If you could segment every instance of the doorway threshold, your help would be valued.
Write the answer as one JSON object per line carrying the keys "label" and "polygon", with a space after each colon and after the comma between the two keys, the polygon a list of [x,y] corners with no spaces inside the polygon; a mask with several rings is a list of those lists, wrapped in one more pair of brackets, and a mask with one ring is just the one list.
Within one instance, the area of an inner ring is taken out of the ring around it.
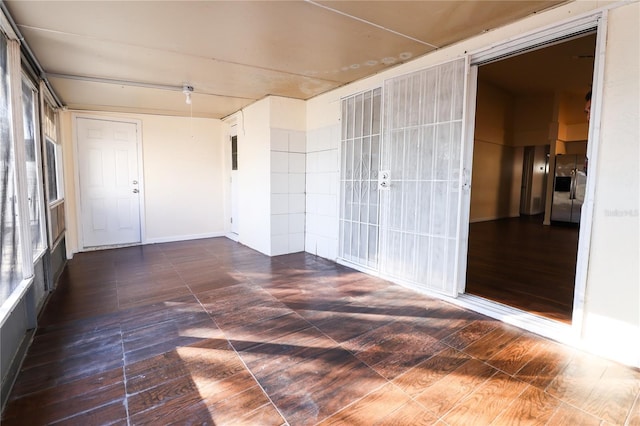
{"label": "doorway threshold", "polygon": [[553,320],[540,316],[506,305],[474,295],[468,294],[462,294],[455,298],[449,297],[444,297],[444,299],[453,304],[485,315],[509,324],[565,344],[575,346],[577,342],[578,338],[572,325]]}

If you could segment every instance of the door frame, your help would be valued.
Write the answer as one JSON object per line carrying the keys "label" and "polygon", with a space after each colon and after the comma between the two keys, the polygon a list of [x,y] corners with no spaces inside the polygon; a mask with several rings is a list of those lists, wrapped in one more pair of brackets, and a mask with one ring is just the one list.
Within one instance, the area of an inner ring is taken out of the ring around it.
{"label": "door frame", "polygon": [[588,13],[526,33],[518,37],[468,53],[468,76],[467,130],[463,156],[465,160],[465,172],[471,176],[475,125],[478,65],[498,60],[522,50],[543,47],[566,36],[584,31],[590,28],[596,31],[596,44],[592,93],[591,119],[589,124],[588,149],[587,155],[590,163],[590,172],[587,177],[587,184],[581,219],[574,288],[574,301],[571,325],[565,324],[534,315],[527,312],[479,297],[464,293],[466,284],[466,265],[468,254],[468,243],[470,204],[470,199],[461,218],[465,245],[460,257],[459,294],[457,298],[448,298],[451,302],[538,334],[568,343],[574,343],[579,341],[583,329],[585,298],[592,225],[594,213],[594,200],[597,175],[597,160],[600,137],[601,101],[603,92],[607,23],[608,9]]}
{"label": "door frame", "polygon": [[[228,131],[223,135],[224,141],[222,149],[225,168],[228,171],[224,178],[227,183],[224,185],[226,194],[227,194],[225,198],[228,200],[228,210],[226,210],[225,216],[226,226],[228,226],[225,236],[234,241],[238,242],[240,238],[240,227],[235,228],[237,232],[233,232],[231,220],[233,219],[233,199],[235,196],[238,203],[237,216],[240,216],[240,211],[238,193],[234,194],[233,185],[232,154],[231,149],[232,141],[232,137],[236,136],[238,145],[240,141],[238,130],[238,123],[235,117],[226,122],[229,126]],[[239,170],[237,170],[235,174],[237,180],[239,176]],[[240,186],[236,185],[236,189]]]}
{"label": "door frame", "polygon": [[230,172],[230,232],[231,238],[235,240],[239,239],[239,187],[238,183],[239,175],[239,169],[233,170],[233,138],[236,138],[236,162],[238,162],[238,146],[239,140],[237,130],[237,125],[232,125],[230,131],[228,140],[231,146],[230,155],[226,157],[231,159]]}
{"label": "door frame", "polygon": [[[142,121],[138,119],[134,119],[103,115],[93,115],[78,113],[71,113],[72,128],[74,191],[73,197],[68,197],[73,199],[68,201],[75,203],[75,208],[76,220],[75,227],[77,234],[77,251],[101,250],[108,248],[144,244],[146,243],[145,203],[143,202],[145,193],[144,184],[143,152],[142,147]],[[85,247],[84,238],[82,227],[82,215],[80,197],[80,178],[79,153],[78,130],[77,132],[78,119],[87,119],[116,122],[128,123],[136,125],[136,137],[139,190],[143,197],[138,197],[139,203],[140,227],[140,243],[102,246],[96,247]]]}

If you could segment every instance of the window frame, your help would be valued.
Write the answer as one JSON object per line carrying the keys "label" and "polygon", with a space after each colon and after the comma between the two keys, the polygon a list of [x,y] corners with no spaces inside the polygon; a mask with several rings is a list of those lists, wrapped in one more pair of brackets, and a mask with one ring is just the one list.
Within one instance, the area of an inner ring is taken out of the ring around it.
{"label": "window frame", "polygon": [[[3,41],[2,50],[5,64],[4,71],[0,77],[6,85],[6,115],[3,120],[7,126],[3,150],[7,153],[6,169],[7,185],[3,195],[6,199],[4,205],[7,218],[1,218],[3,228],[6,222],[11,224],[6,227],[12,229],[9,241],[12,249],[6,269],[0,270],[0,273],[7,272],[10,280],[1,279],[2,289],[0,303],[0,321],[4,322],[6,316],[4,306],[13,306],[29,286],[29,271],[25,269],[25,263],[23,246],[24,236],[22,224],[23,216],[19,198],[20,188],[18,182],[18,171],[19,165],[15,132],[15,127],[13,97],[14,87],[12,74],[15,69],[11,49],[11,36],[3,31],[3,27],[0,27],[0,36]],[[5,298],[5,286],[9,288]],[[1,257],[5,258],[5,254],[3,249]],[[3,248],[7,248],[2,240]]]}
{"label": "window frame", "polygon": [[[33,249],[33,238],[35,236],[30,233],[30,243],[33,255],[32,259],[35,265],[39,258],[43,256],[49,246],[47,227],[47,215],[45,211],[45,207],[44,176],[43,169],[41,127],[40,122],[41,118],[40,109],[40,92],[38,87],[33,81],[28,69],[23,66],[21,77],[21,87],[28,86],[31,91],[33,106],[32,117],[34,128],[33,127],[35,166],[35,176],[37,181],[36,188],[36,193],[38,206],[39,218],[40,247],[36,250]],[[27,147],[27,140],[23,130],[23,135],[21,143],[25,150]],[[27,182],[25,182],[25,188],[20,188],[21,192],[26,191],[27,198],[29,189]],[[24,103],[20,111],[24,112]],[[24,158],[25,168],[27,163],[26,158]],[[23,65],[25,62],[24,58],[21,57]],[[23,115],[23,126],[25,126],[24,117]],[[31,216],[29,212],[29,218],[31,221]]]}

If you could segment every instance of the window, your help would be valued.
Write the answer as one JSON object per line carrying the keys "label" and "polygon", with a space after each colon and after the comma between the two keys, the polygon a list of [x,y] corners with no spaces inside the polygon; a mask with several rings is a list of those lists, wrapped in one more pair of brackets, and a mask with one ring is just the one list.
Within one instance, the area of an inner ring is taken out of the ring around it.
{"label": "window", "polygon": [[47,169],[47,176],[48,202],[51,203],[60,199],[58,189],[57,166],[57,144],[48,138],[46,138],[46,160],[48,168]]}
{"label": "window", "polygon": [[42,192],[40,183],[42,180],[40,163],[39,146],[36,129],[37,117],[37,93],[32,87],[31,83],[23,77],[22,86],[23,122],[25,156],[27,180],[27,194],[29,209],[29,221],[32,250],[34,258],[38,256],[44,248],[46,244],[44,236],[44,222],[42,198]]}
{"label": "window", "polygon": [[237,136],[232,136],[231,138],[232,150],[231,155],[232,153],[232,170],[238,170],[238,161],[237,140]]}
{"label": "window", "polygon": [[65,229],[64,202],[62,166],[62,148],[57,142],[57,112],[48,101],[45,100],[42,117],[42,123],[45,142],[44,151],[46,199],[49,211],[49,239],[51,247],[55,245],[62,235]]}
{"label": "window", "polygon": [[45,158],[47,193],[47,201],[50,206],[64,199],[61,173],[62,171],[61,147],[57,142],[57,114],[54,108],[45,102],[44,106],[43,127],[45,138]]}
{"label": "window", "polygon": [[19,218],[15,183],[15,161],[11,131],[11,124],[8,57],[7,40],[0,31],[0,244],[0,303],[4,302],[23,279]]}

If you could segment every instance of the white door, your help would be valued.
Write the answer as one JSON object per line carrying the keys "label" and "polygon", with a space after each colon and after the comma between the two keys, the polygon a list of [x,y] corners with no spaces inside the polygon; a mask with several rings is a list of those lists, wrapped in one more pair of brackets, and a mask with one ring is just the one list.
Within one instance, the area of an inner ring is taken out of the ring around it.
{"label": "white door", "polygon": [[238,198],[238,192],[239,188],[238,181],[238,158],[237,139],[237,135],[233,135],[231,138],[231,158],[232,162],[231,173],[231,183],[230,181],[231,189],[231,233],[238,235],[239,230],[238,223],[239,225],[238,217],[239,213]]}
{"label": "white door", "polygon": [[83,247],[91,247],[137,243],[141,241],[140,214],[140,190],[138,164],[137,125],[133,123],[82,118],[77,118],[77,131],[80,199]]}

